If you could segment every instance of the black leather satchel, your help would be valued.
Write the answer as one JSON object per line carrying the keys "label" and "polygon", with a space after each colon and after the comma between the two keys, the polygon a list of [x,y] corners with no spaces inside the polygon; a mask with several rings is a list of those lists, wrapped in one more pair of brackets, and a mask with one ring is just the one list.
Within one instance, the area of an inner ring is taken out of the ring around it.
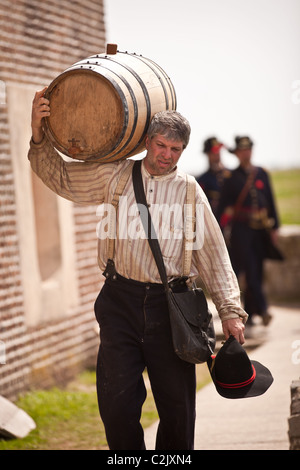
{"label": "black leather satchel", "polygon": [[141,173],[141,161],[136,161],[133,167],[132,176],[136,200],[138,204],[142,204],[147,210],[147,220],[143,217],[144,211],[141,211],[141,217],[145,232],[148,237],[148,241],[157,265],[160,276],[166,292],[168,303],[172,335],[174,350],[180,359],[193,364],[206,362],[214,352],[216,341],[215,333],[212,315],[209,310],[203,289],[195,287],[182,292],[173,292],[172,287],[172,282],[168,283],[167,276],[159,243],[153,226],[145,195]]}

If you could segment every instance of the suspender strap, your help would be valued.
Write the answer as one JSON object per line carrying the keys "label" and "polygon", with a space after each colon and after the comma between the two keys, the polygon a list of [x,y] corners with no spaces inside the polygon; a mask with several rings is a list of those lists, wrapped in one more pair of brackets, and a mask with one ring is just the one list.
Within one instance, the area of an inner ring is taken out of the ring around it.
{"label": "suspender strap", "polygon": [[[137,203],[143,204],[147,211],[147,221],[145,217],[141,217],[144,228],[147,235],[149,244],[157,264],[158,270],[163,283],[168,290],[167,276],[160,248],[159,244],[152,222],[145,195],[141,172],[141,161],[135,161],[133,168],[133,184]],[[193,239],[196,219],[195,216],[195,203],[196,181],[191,177],[187,175],[186,180],[187,184],[186,199],[186,216],[184,234],[183,267],[183,275],[189,278],[191,265],[192,255]],[[143,210],[140,214],[144,214]]]}
{"label": "suspender strap", "polygon": [[183,262],[183,276],[190,276],[191,263],[192,259],[193,247],[193,239],[195,234],[196,222],[196,183],[195,179],[188,175],[186,175],[186,201],[185,216],[184,239]]}
{"label": "suspender strap", "polygon": [[114,258],[115,245],[116,229],[116,213],[119,202],[119,199],[123,192],[125,188],[127,182],[132,172],[132,167],[129,163],[121,175],[119,180],[111,202],[115,210],[110,219],[109,229],[108,246],[108,259],[113,260]]}
{"label": "suspender strap", "polygon": [[234,207],[234,210],[235,214],[238,214],[249,191],[252,185],[257,173],[258,169],[257,167],[254,167],[251,171],[243,187],[241,192],[238,197],[237,201]]}

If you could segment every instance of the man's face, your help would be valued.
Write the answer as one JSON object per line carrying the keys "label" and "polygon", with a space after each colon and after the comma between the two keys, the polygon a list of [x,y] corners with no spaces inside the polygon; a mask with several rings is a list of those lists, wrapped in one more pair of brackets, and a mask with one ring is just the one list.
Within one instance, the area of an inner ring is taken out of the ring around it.
{"label": "man's face", "polygon": [[216,164],[220,163],[221,157],[220,150],[216,150],[218,151],[212,151],[207,153],[210,165],[218,165]]}
{"label": "man's face", "polygon": [[246,149],[242,149],[236,150],[236,154],[242,166],[246,166],[250,164],[251,160],[252,153],[252,149],[250,148]]}
{"label": "man's face", "polygon": [[147,135],[145,143],[146,144],[147,154],[144,160],[145,166],[148,172],[152,175],[164,175],[171,172],[175,168],[180,157],[183,151],[183,142],[175,140],[168,140],[163,136],[158,134],[150,139]]}

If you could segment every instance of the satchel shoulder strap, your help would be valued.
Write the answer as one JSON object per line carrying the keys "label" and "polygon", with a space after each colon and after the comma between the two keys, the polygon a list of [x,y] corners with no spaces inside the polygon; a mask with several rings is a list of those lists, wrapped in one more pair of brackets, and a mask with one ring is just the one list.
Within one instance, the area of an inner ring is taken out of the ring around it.
{"label": "satchel shoulder strap", "polygon": [[140,214],[141,219],[148,241],[151,250],[154,258],[156,262],[157,266],[161,279],[167,293],[169,288],[168,284],[167,275],[160,247],[156,233],[153,224],[148,206],[145,195],[142,176],[141,171],[141,162],[137,160],[134,164],[132,174],[134,191],[136,200],[137,203],[141,205],[146,209],[146,215],[143,210]]}
{"label": "satchel shoulder strap", "polygon": [[[158,269],[163,283],[167,289],[167,277],[163,259],[157,237],[155,233],[147,203],[144,191],[140,167],[142,162],[135,162],[133,169],[133,182],[135,194],[137,202],[144,205],[147,211],[147,220],[143,217],[141,217],[148,239],[149,244],[157,264]],[[195,207],[196,183],[195,179],[187,174],[186,176],[186,202],[184,235],[183,264],[183,275],[189,278],[192,256],[193,240],[195,227],[196,217]]]}
{"label": "satchel shoulder strap", "polygon": [[[186,175],[186,205],[184,235],[183,266],[183,275],[189,277],[192,257],[192,247],[196,221],[196,206],[195,202],[196,192],[196,182],[194,178],[189,175]],[[115,210],[117,209],[120,197],[122,194],[132,171],[132,167],[129,163],[121,175],[119,180],[111,202]],[[110,217],[110,221],[108,243],[108,259],[113,260],[114,258],[116,224],[116,217]],[[150,228],[150,224],[148,222],[148,228]],[[135,166],[139,167],[139,163]]]}

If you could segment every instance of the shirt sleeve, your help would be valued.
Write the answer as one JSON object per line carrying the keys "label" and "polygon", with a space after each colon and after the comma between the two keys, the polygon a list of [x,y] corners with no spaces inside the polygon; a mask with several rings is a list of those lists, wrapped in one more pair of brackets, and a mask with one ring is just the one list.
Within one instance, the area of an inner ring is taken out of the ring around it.
{"label": "shirt sleeve", "polygon": [[221,230],[217,221],[213,214],[205,195],[201,193],[201,188],[199,188],[197,194],[197,208],[196,229],[197,239],[200,244],[198,249],[194,251],[193,258],[197,271],[213,301],[220,317],[221,321],[240,317],[245,324],[248,316],[241,306],[240,293],[238,282],[232,267],[227,248]]}
{"label": "shirt sleeve", "polygon": [[99,204],[104,201],[106,184],[116,168],[116,163],[110,163],[102,164],[98,162],[76,161],[73,162],[65,161],[49,142],[45,135],[43,141],[37,145],[31,139],[28,157],[32,169],[47,186],[58,195],[79,204]]}

